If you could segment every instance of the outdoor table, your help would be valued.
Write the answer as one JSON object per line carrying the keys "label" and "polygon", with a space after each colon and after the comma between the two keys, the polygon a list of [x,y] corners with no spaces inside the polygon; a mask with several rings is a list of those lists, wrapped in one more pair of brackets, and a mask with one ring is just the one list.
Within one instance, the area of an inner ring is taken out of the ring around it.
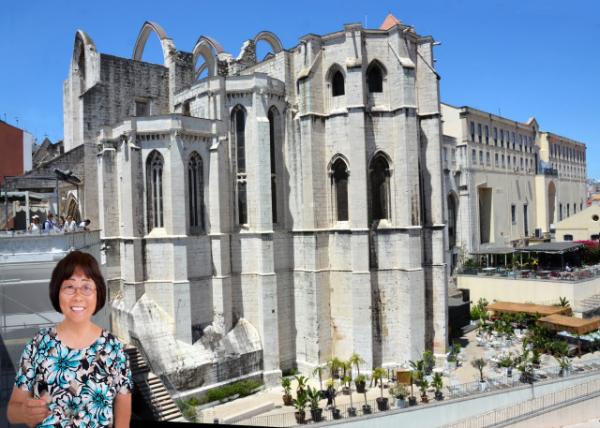
{"label": "outdoor table", "polygon": [[485,267],[487,268],[483,268],[482,270],[485,274],[489,276],[493,275],[493,274],[496,270],[496,268],[492,267]]}

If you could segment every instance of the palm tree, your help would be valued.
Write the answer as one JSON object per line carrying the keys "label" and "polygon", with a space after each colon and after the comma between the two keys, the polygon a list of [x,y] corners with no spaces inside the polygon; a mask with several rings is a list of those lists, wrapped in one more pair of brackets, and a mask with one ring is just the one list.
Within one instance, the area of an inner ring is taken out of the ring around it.
{"label": "palm tree", "polygon": [[313,376],[318,375],[320,385],[320,389],[321,391],[323,390],[322,379],[322,374],[326,367],[325,365],[317,365],[313,371],[312,374]]}
{"label": "palm tree", "polygon": [[359,354],[355,353],[353,353],[350,357],[348,361],[349,364],[355,366],[357,370],[357,375],[360,375],[360,364],[365,364],[366,362]]}

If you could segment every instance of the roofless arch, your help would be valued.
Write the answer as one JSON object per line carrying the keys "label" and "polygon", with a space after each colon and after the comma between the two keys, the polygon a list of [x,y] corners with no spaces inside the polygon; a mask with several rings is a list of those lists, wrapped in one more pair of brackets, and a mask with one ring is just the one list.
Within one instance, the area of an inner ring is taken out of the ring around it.
{"label": "roofless arch", "polygon": [[225,51],[220,44],[215,40],[207,36],[201,35],[198,39],[192,51],[193,57],[193,63],[195,67],[200,56],[204,59],[204,63],[196,69],[195,74],[196,80],[206,69],[208,72],[208,78],[217,75],[217,56]]}
{"label": "roofless arch", "polygon": [[164,63],[166,64],[170,48],[175,49],[175,46],[172,40],[167,35],[164,29],[158,24],[147,20],[143,25],[141,29],[135,44],[133,54],[133,60],[142,61],[142,56],[148,39],[151,33],[154,32],[160,40],[163,54]]}
{"label": "roofless arch", "polygon": [[274,55],[280,52],[284,49],[283,48],[282,44],[279,38],[273,33],[269,31],[261,31],[255,36],[253,40],[255,45],[260,41],[264,41],[268,43],[273,51]]}

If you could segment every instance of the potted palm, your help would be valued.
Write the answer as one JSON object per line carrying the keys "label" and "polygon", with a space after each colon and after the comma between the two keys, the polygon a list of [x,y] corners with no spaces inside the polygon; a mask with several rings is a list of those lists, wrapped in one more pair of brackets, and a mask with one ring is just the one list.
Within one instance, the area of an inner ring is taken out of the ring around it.
{"label": "potted palm", "polygon": [[435,360],[433,352],[428,350],[429,351],[424,351],[422,355],[423,366],[423,370],[425,375],[428,376],[430,375],[435,365]]}
{"label": "potted palm", "polygon": [[394,397],[395,401],[395,407],[400,408],[405,408],[407,405],[406,397],[408,396],[408,392],[404,384],[398,383],[393,387],[389,389],[389,393]]}
{"label": "potted palm", "polygon": [[350,365],[356,367],[357,372],[357,376],[361,375],[360,374],[360,364],[364,364],[365,360],[361,358],[360,354],[354,353],[353,353],[349,359],[348,362]]}
{"label": "potted palm", "polygon": [[358,374],[354,381],[356,388],[357,393],[365,393],[366,389],[366,383],[367,377],[363,374]]}
{"label": "potted palm", "polygon": [[322,376],[326,366],[322,365],[317,365],[313,371],[311,376],[318,376],[320,388],[320,391],[322,398],[326,398],[325,394],[325,390],[323,389],[323,385]]}
{"label": "potted palm", "polygon": [[298,424],[305,424],[306,420],[305,408],[308,401],[308,398],[305,390],[299,390],[301,391],[293,401],[293,404],[296,410],[295,415],[296,420]]}
{"label": "potted palm", "polygon": [[512,371],[514,364],[514,362],[510,355],[507,355],[500,359],[500,360],[498,364],[500,368],[506,368],[507,373],[507,377],[512,377]]}
{"label": "potted palm", "polygon": [[428,403],[427,388],[429,387],[429,383],[423,376],[418,383],[420,392],[421,392],[421,401],[424,403]]}
{"label": "potted palm", "polygon": [[433,378],[431,384],[435,389],[435,399],[439,401],[443,400],[443,394],[441,391],[443,387],[443,378],[441,373],[438,372],[434,373]]}
{"label": "potted palm", "polygon": [[347,374],[347,375],[343,377],[342,382],[343,382],[342,393],[345,395],[351,395],[351,386],[352,378],[351,376]]}
{"label": "potted palm", "polygon": [[376,386],[379,381],[380,391],[381,391],[380,396],[376,400],[379,411],[383,411],[388,409],[388,398],[383,396],[383,380],[386,376],[387,373],[386,370],[378,366],[373,372],[373,378]]}
{"label": "potted palm", "polygon": [[484,368],[487,364],[486,360],[482,358],[477,358],[471,361],[472,366],[478,370],[479,372],[480,391],[485,391],[487,387],[487,384],[484,379],[483,374],[483,370]]}
{"label": "potted palm", "polygon": [[339,358],[335,357],[331,358],[327,363],[330,373],[330,377],[334,379],[339,379],[340,375],[339,370],[342,366],[342,362]]}
{"label": "potted palm", "polygon": [[285,406],[290,406],[294,403],[292,403],[291,386],[291,381],[288,377],[283,377],[281,383],[284,390],[283,401],[283,402]]}
{"label": "potted palm", "polygon": [[[364,403],[362,406],[362,410],[363,414],[371,414],[372,412],[371,406],[368,404],[367,397],[367,390],[366,385],[363,391]],[[366,379],[365,382],[366,384]]]}
{"label": "potted palm", "polygon": [[336,406],[335,398],[337,393],[335,386],[335,382],[333,379],[329,379],[327,383],[328,399],[328,404],[331,403],[331,410],[333,419],[337,419],[341,418],[341,414],[340,410]]}
{"label": "potted palm", "polygon": [[299,375],[300,376],[295,376],[295,379],[297,383],[297,385],[296,389],[297,395],[299,395],[305,392],[307,384],[307,380],[308,380],[305,376]]}
{"label": "potted palm", "polygon": [[563,356],[559,359],[557,359],[560,367],[559,376],[564,377],[562,376],[568,375],[569,372],[572,366],[571,360],[567,357]]}
{"label": "potted palm", "polygon": [[413,406],[417,404],[417,400],[415,395],[414,397],[414,384],[416,383],[418,384],[422,377],[422,373],[417,370],[413,370],[412,372],[411,370],[411,380],[410,387],[411,391],[408,402],[409,406]]}
{"label": "potted palm", "polygon": [[308,387],[306,393],[310,403],[310,407],[311,417],[313,422],[320,422],[322,419],[322,413],[323,409],[319,407],[319,402],[321,398],[320,391],[315,388]]}

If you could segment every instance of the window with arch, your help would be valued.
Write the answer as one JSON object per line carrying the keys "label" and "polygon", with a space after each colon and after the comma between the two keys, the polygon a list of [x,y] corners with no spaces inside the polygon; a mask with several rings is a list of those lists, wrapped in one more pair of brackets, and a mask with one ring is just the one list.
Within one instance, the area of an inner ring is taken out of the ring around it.
{"label": "window with arch", "polygon": [[164,227],[163,210],[163,174],[164,160],[162,155],[157,151],[153,151],[148,157],[146,165],[146,170],[147,174],[146,181],[147,203],[147,210],[148,232],[155,228],[160,228]]}
{"label": "window with arch", "polygon": [[367,81],[368,91],[371,93],[379,93],[383,92],[383,81],[384,73],[381,65],[375,60],[367,69]]}
{"label": "window with arch", "polygon": [[197,152],[193,152],[188,163],[188,191],[189,213],[189,219],[190,231],[193,233],[198,233],[205,230],[204,211],[204,195],[203,164],[201,156]]}
{"label": "window with arch", "polygon": [[236,106],[232,113],[232,133],[236,156],[236,187],[238,214],[238,224],[242,225],[248,223],[247,214],[247,207],[246,180],[247,178],[245,166],[245,131],[246,113],[242,106]]}
{"label": "window with arch", "polygon": [[339,158],[333,162],[331,176],[333,191],[334,213],[336,221],[346,221],[349,219],[348,208],[348,179],[349,175],[346,162],[343,159]]}
{"label": "window with arch", "polygon": [[370,173],[370,183],[371,187],[370,192],[370,198],[371,218],[374,222],[376,220],[389,219],[390,170],[389,164],[385,157],[381,154],[377,154],[371,162]]}
{"label": "window with arch", "polygon": [[331,81],[332,91],[332,97],[341,96],[345,94],[345,86],[344,77],[341,71],[338,70],[333,73]]}
{"label": "window with arch", "polygon": [[272,220],[274,224],[278,222],[278,214],[277,205],[278,201],[277,196],[277,158],[276,153],[278,141],[278,131],[277,127],[279,126],[279,113],[275,107],[271,107],[268,112],[269,130],[270,151],[271,185]]}

